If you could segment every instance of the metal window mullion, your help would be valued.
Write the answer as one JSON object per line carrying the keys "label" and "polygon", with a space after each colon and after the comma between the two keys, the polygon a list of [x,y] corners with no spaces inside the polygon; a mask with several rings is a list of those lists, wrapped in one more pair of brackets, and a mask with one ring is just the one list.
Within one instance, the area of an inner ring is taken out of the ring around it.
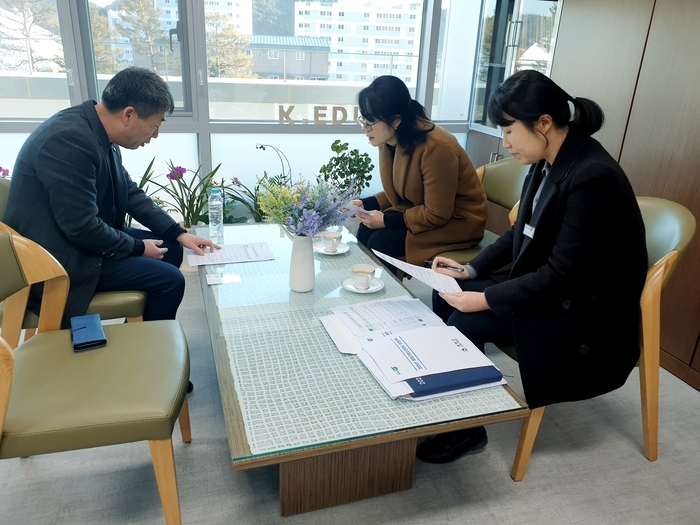
{"label": "metal window mullion", "polygon": [[66,65],[69,97],[71,105],[76,105],[88,98],[88,79],[85,64],[81,33],[84,29],[80,25],[78,4],[83,3],[87,7],[87,0],[69,0],[65,2],[56,2],[61,39]]}
{"label": "metal window mullion", "polygon": [[423,8],[423,15],[421,33],[421,37],[416,85],[416,100],[422,104],[429,113],[432,107],[437,58],[437,52],[439,41],[439,35],[441,15],[441,0],[425,0]]}
{"label": "metal window mullion", "polygon": [[191,0],[180,0],[180,12],[186,12],[186,19],[183,26],[186,33],[187,50],[189,89],[192,115],[191,122],[196,130],[199,158],[202,168],[200,173],[207,174],[213,169],[210,131],[207,72],[205,13],[204,3]]}

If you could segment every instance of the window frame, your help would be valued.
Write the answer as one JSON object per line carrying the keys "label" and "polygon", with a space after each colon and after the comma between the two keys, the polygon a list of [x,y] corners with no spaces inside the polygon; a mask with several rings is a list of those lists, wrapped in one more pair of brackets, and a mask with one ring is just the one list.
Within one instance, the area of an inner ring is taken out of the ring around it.
{"label": "window frame", "polygon": [[[217,133],[271,133],[275,134],[298,133],[324,134],[333,135],[346,132],[354,123],[316,127],[281,126],[275,123],[249,121],[245,122],[210,120],[209,111],[204,2],[193,0],[175,0],[167,3],[169,8],[177,4],[179,18],[182,55],[183,108],[175,111],[162,126],[161,133],[197,133],[202,172],[211,171],[211,135]],[[99,99],[89,22],[89,7],[88,0],[57,1],[60,29],[66,63],[68,88],[71,106],[88,99]],[[421,37],[416,86],[416,99],[427,108],[432,106],[432,84],[437,56],[437,47],[431,45],[427,34]],[[439,26],[441,14],[441,0],[423,0],[421,34],[430,33],[430,28]],[[4,119],[0,115],[0,133],[30,133],[45,119]],[[456,133],[467,133],[467,122],[447,125],[448,129]],[[371,24],[369,13],[359,18],[366,24]],[[363,27],[360,21],[358,31]]]}

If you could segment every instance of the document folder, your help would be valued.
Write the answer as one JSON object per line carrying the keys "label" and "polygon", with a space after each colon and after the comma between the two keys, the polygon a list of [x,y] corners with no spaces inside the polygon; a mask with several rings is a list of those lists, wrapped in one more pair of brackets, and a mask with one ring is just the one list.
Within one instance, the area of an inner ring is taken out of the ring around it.
{"label": "document folder", "polygon": [[416,398],[464,389],[489,384],[496,383],[503,380],[502,373],[494,366],[484,366],[474,368],[464,369],[446,372],[409,379],[405,381],[413,392],[412,397]]}
{"label": "document folder", "polygon": [[71,337],[73,344],[74,352],[80,352],[106,346],[107,342],[101,323],[100,314],[90,314],[92,315],[75,316],[70,319],[71,329]]}

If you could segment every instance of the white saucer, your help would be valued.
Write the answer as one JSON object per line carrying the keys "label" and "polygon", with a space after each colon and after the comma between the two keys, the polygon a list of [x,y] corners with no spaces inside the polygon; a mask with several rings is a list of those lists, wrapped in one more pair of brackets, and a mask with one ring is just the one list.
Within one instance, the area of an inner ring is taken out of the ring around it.
{"label": "white saucer", "polygon": [[314,252],[326,255],[338,255],[346,252],[350,249],[348,245],[342,242],[338,246],[336,252],[329,252],[325,251],[324,247],[322,242],[318,242],[313,245]]}
{"label": "white saucer", "polygon": [[364,294],[368,293],[372,293],[382,289],[384,286],[384,282],[381,280],[375,277],[372,281],[369,288],[365,290],[358,289],[354,286],[352,281],[352,277],[347,277],[340,282],[343,288],[351,292]]}

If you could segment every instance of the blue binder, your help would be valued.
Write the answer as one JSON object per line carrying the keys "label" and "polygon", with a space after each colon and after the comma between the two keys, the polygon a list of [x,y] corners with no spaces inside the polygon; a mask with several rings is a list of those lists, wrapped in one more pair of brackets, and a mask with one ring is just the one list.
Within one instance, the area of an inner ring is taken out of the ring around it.
{"label": "blue binder", "polygon": [[491,383],[500,382],[503,378],[502,373],[494,366],[483,366],[440,373],[404,380],[413,391],[413,397],[422,397]]}

